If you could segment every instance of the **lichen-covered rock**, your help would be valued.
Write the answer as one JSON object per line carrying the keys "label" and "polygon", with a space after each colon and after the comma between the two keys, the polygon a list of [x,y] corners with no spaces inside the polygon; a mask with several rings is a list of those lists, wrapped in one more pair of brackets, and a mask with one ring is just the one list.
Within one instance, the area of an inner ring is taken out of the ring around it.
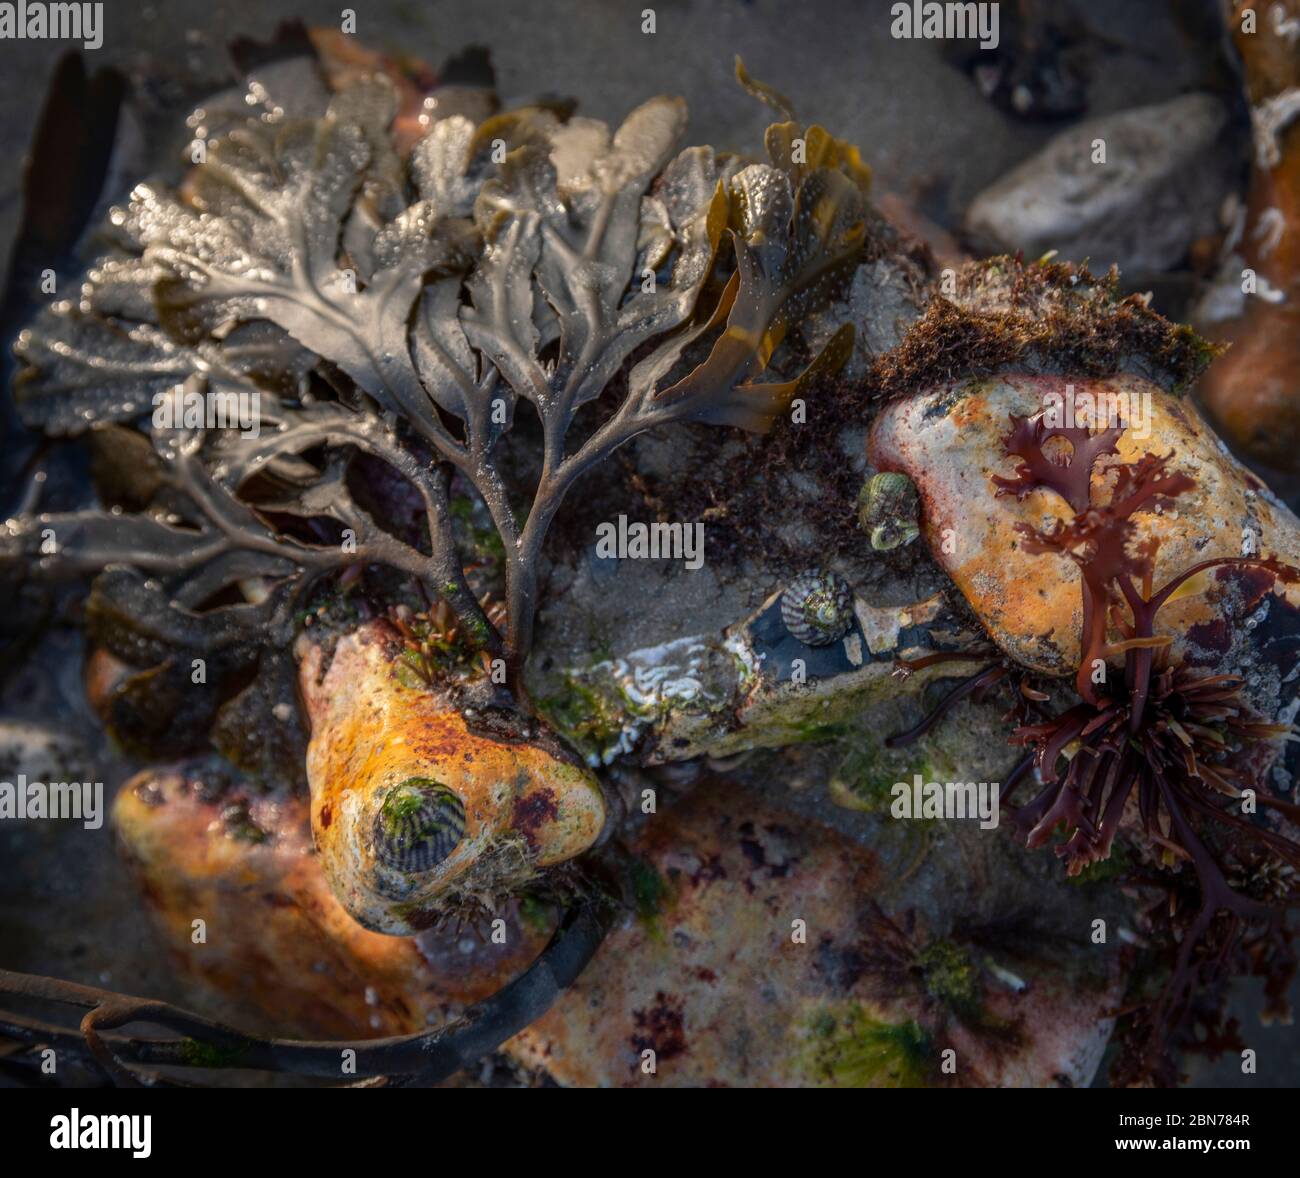
{"label": "lichen-covered rock", "polygon": [[331,651],[304,641],[300,683],[313,729],[307,761],[313,831],[327,879],[346,909],[367,928],[404,935],[432,925],[442,915],[493,908],[545,869],[590,848],[605,826],[602,789],[588,771],[554,742],[516,732],[498,735],[471,728],[463,712],[442,693],[404,675],[402,638],[388,624],[375,621],[340,639]]}
{"label": "lichen-covered rock", "polygon": [[[511,1055],[568,1086],[782,1086],[881,1087],[1088,1084],[1112,1027],[1107,1011],[1120,995],[1115,958],[1045,951],[1038,955],[904,932],[871,901],[883,885],[875,856],[830,829],[763,806],[735,787],[712,783],[650,825],[635,846],[636,916],[614,931],[579,981],[537,1022],[506,1045]],[[947,1049],[955,1071],[943,1070]]]}
{"label": "lichen-covered rock", "polygon": [[545,943],[546,932],[519,922],[511,909],[505,943],[495,944],[472,935],[428,932],[415,939],[387,936],[362,928],[334,897],[313,851],[306,797],[250,788],[214,758],[144,771],[123,787],[114,804],[113,823],[125,857],[136,877],[177,971],[224,1005],[240,1023],[255,1016],[278,1034],[363,1038],[407,1033],[454,1016],[466,1006],[491,994],[528,964]]}
{"label": "lichen-covered rock", "polygon": [[[1027,552],[1019,525],[1041,528],[1047,520],[1068,518],[1071,508],[1052,491],[1035,489],[1022,499],[997,493],[994,476],[1010,476],[1016,464],[1004,447],[1014,415],[1029,417],[1055,406],[1091,404],[1136,413],[1118,439],[1115,461],[1132,462],[1148,452],[1173,455],[1172,467],[1195,482],[1168,510],[1135,515],[1139,542],[1158,540],[1154,579],[1156,586],[1203,560],[1247,554],[1300,564],[1300,523],[1258,480],[1230,456],[1190,402],[1173,397],[1146,380],[1124,376],[1098,380],[1052,376],[1010,375],[987,379],[972,379],[926,390],[888,406],[875,422],[870,441],[871,461],[881,469],[904,471],[918,484],[924,511],[924,533],[936,558],[965,595],[996,643],[1023,665],[1054,676],[1074,673],[1080,654],[1081,595],[1078,566],[1061,555]],[[1221,570],[1204,592],[1171,602],[1161,614],[1162,627],[1175,637],[1174,651],[1196,662],[1211,663],[1227,653],[1227,616],[1244,601],[1267,612],[1271,574]],[[1108,485],[1106,458],[1095,467],[1092,481],[1099,489]],[[1300,605],[1297,586],[1277,587],[1292,609]]]}
{"label": "lichen-covered rock", "polygon": [[[632,915],[615,931],[581,981],[542,1019],[502,1048],[517,1063],[565,1084],[906,1086],[1087,1084],[1108,1038],[1120,978],[1117,955],[1022,944],[992,946],[904,930],[871,901],[886,884],[874,855],[826,827],[771,807],[734,785],[711,784],[643,829],[628,846]],[[409,1033],[449,1021],[517,976],[540,951],[555,922],[549,911],[507,906],[501,943],[466,932],[387,936],[362,929],[334,898],[311,846],[306,798],[259,792],[211,758],[145,771],[122,788],[114,808],[114,826],[178,972],[204,992],[207,1004],[241,1024],[252,1018],[282,1033],[361,1039]],[[943,1071],[944,1050],[954,1051],[956,1072]],[[646,1051],[653,1052],[654,1072],[642,1070]],[[737,985],[754,999],[736,1003]]]}

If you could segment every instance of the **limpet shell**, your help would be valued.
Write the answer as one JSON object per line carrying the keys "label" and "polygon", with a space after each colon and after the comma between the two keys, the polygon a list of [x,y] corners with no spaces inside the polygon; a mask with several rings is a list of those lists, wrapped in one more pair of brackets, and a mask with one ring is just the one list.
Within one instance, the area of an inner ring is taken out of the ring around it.
{"label": "limpet shell", "polygon": [[823,570],[809,570],[800,575],[788,587],[781,599],[781,613],[783,622],[792,635],[809,646],[828,645],[843,637],[852,626],[853,602],[850,586],[837,574]]}
{"label": "limpet shell", "polygon": [[439,782],[426,778],[410,778],[390,790],[374,820],[375,854],[388,866],[408,872],[428,871],[448,857],[460,841],[465,831],[465,811],[463,802],[455,793]]}

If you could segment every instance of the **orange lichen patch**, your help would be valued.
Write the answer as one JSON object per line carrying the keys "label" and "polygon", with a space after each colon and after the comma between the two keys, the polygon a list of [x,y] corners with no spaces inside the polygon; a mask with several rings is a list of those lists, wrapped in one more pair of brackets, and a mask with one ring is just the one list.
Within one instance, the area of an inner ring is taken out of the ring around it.
{"label": "orange lichen patch", "polygon": [[[1300,559],[1300,525],[1255,477],[1233,460],[1193,407],[1132,376],[1088,380],[1021,375],[944,385],[887,406],[874,424],[868,449],[875,467],[907,473],[918,486],[923,506],[923,531],[936,558],[964,594],[995,641],[1018,662],[1046,674],[1073,674],[1080,654],[1081,598],[1078,567],[1063,555],[1027,552],[1020,524],[1040,529],[1051,520],[1068,520],[1073,513],[1062,497],[1047,489],[1033,490],[1022,499],[995,493],[994,476],[1011,477],[1017,464],[1004,450],[1012,416],[1033,416],[1055,402],[1139,407],[1117,439],[1115,456],[1099,460],[1093,472],[1094,495],[1104,503],[1115,477],[1108,469],[1116,463],[1134,463],[1146,453],[1173,454],[1171,468],[1195,483],[1164,511],[1135,514],[1138,543],[1158,542],[1153,580],[1157,586],[1203,560],[1244,554],[1273,558],[1295,566]],[[1198,592],[1170,603],[1161,613],[1161,631],[1175,637],[1174,653],[1197,655],[1187,650],[1188,634],[1219,623],[1228,607],[1224,591],[1239,578],[1259,575],[1224,570]],[[1300,589],[1278,585],[1293,604],[1300,604]]]}
{"label": "orange lichen patch", "polygon": [[308,1036],[365,1038],[408,1033],[457,1015],[464,1007],[491,994],[523,970],[539,952],[547,935],[517,922],[509,911],[506,943],[497,945],[463,933],[400,938],[367,931],[354,921],[332,894],[312,849],[306,799],[279,794],[242,794],[238,787],[215,788],[207,765],[146,770],[121,789],[112,819],[125,855],[138,877],[171,957],[183,976],[205,987],[228,1005],[236,1022],[260,1016],[270,1031]]}
{"label": "orange lichen patch", "polygon": [[572,858],[590,847],[605,825],[604,799],[596,780],[576,761],[538,743],[500,739],[473,730],[447,697],[400,674],[400,646],[388,624],[376,621],[338,642],[330,658],[316,645],[305,645],[300,682],[313,729],[306,762],[312,798],[312,825],[327,878],[348,911],[369,928],[402,935],[427,927],[443,915],[492,908],[544,868]]}
{"label": "orange lichen patch", "polygon": [[[881,927],[869,900],[882,886],[873,854],[831,829],[768,808],[739,786],[711,781],[679,805],[657,816],[633,846],[636,916],[614,930],[582,976],[541,1019],[506,1044],[505,1050],[525,1066],[542,1068],[561,1084],[576,1086],[898,1086],[990,1083],[1052,1084],[1058,1075],[1089,1078],[1109,1031],[1104,1005],[1118,997],[1115,976],[1091,990],[1072,979],[1079,995],[1054,994],[1050,1006],[1027,993],[991,994],[986,1011],[969,1012],[973,1024],[992,1021],[1005,1029],[998,1050],[979,1032],[941,1024],[925,994],[894,974],[881,953]],[[963,1061],[955,1078],[943,1075],[940,1051],[954,1045]]]}

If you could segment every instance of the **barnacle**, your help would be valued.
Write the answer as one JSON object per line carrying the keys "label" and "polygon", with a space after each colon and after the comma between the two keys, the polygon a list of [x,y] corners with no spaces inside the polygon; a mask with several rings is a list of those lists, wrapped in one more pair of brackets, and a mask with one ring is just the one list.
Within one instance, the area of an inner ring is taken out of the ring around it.
{"label": "barnacle", "polygon": [[445,860],[454,850],[465,833],[464,805],[459,796],[440,782],[429,778],[408,778],[388,791],[375,818],[373,835],[376,856],[387,866],[406,871],[427,871]]}

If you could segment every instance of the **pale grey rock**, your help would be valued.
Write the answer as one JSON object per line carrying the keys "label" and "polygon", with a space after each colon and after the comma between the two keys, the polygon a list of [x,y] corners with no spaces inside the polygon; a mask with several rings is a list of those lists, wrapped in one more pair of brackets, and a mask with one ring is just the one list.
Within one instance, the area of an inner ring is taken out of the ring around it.
{"label": "pale grey rock", "polygon": [[[983,191],[968,208],[965,227],[976,244],[991,253],[1022,251],[1030,259],[1055,249],[1063,259],[1089,261],[1096,272],[1117,263],[1122,272],[1162,271],[1178,265],[1194,238],[1215,231],[1218,210],[1233,181],[1235,154],[1220,142],[1229,118],[1221,101],[1200,92],[1157,104],[1085,121],[1057,136],[1042,150]],[[1096,140],[1105,141],[1105,163],[1093,163]]]}

